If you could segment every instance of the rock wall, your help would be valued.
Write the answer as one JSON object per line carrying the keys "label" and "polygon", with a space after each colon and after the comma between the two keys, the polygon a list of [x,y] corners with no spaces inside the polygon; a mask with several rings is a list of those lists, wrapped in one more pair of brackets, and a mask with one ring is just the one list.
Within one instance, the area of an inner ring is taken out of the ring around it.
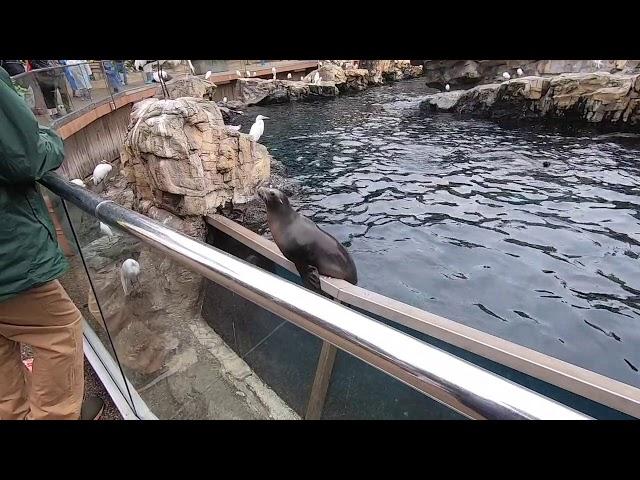
{"label": "rock wall", "polygon": [[412,65],[410,60],[358,60],[359,68],[369,70],[369,81],[374,84],[380,84],[385,82],[385,80],[396,81],[420,76],[423,72],[423,66]]}
{"label": "rock wall", "polygon": [[631,75],[600,73],[575,73],[563,74],[548,78],[537,76],[531,76],[514,79],[498,84],[481,85],[465,91],[453,91],[431,95],[421,103],[421,108],[431,111],[443,111],[480,116],[497,119],[572,119],[587,123],[605,125],[623,129],[640,130],[640,74]]}
{"label": "rock wall", "polygon": [[[247,105],[281,103],[292,101],[325,97],[334,97],[344,92],[353,91],[361,91],[371,86],[383,84],[387,81],[396,81],[416,77],[422,74],[422,66],[412,66],[409,60],[394,60],[356,61],[330,60],[322,62],[321,66],[308,74],[300,80],[269,80],[257,78],[239,78],[236,83],[236,98],[241,102]],[[317,72],[320,76],[320,81],[317,85],[313,81]],[[362,69],[364,63],[367,67]]]}
{"label": "rock wall", "polygon": [[236,83],[236,99],[246,105],[256,105],[278,103],[283,103],[310,98],[331,97],[337,96],[339,92],[334,82],[323,81],[318,84],[314,84],[306,81],[280,80],[269,80],[258,78],[239,78]]}
{"label": "rock wall", "polygon": [[513,77],[517,77],[517,68],[523,69],[523,76],[538,76],[555,75],[565,73],[589,73],[600,72],[632,74],[640,72],[640,60],[508,60],[425,60],[424,65],[424,74],[427,85],[442,90],[448,82],[452,87],[463,88],[468,88],[479,84],[492,83],[503,80],[502,75],[505,71]]}
{"label": "rock wall", "polygon": [[175,100],[147,99],[135,105],[132,111],[131,122],[124,144],[124,149],[121,158],[123,172],[128,181],[133,184],[138,202],[146,201],[158,207],[179,215],[204,215],[231,201],[236,204],[244,203],[254,196],[257,186],[269,178],[271,158],[264,146],[252,141],[248,135],[230,130],[225,126],[219,109],[215,103],[195,98],[179,98]]}

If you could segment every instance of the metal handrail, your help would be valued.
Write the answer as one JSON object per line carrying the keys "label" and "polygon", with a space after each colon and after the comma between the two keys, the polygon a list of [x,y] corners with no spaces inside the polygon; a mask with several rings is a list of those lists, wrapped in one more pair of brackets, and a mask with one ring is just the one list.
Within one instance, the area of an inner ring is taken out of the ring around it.
{"label": "metal handrail", "polygon": [[11,76],[12,79],[16,80],[27,76],[31,74],[44,72],[54,70],[60,70],[66,68],[74,67],[76,66],[90,64],[94,62],[86,61],[88,62],[83,62],[71,65],[58,65],[50,67],[46,67],[37,69],[33,69]]}
{"label": "metal handrail", "polygon": [[586,415],[465,361],[384,324],[365,316],[241,260],[212,246],[171,229],[151,219],[103,198],[66,180],[57,174],[49,173],[40,182],[50,190],[103,222],[129,233],[207,278],[358,358],[465,416],[474,419],[590,419]]}

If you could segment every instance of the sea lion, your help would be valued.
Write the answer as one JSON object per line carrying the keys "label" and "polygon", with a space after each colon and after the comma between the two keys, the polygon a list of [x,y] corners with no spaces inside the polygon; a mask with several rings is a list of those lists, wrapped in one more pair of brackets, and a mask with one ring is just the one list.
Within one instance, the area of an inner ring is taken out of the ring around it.
{"label": "sea lion", "polygon": [[294,263],[306,287],[321,293],[319,274],[345,280],[350,283],[357,284],[357,272],[355,264],[351,256],[342,244],[329,234],[317,226],[314,222],[295,211],[291,206],[287,197],[283,192],[277,189],[263,187],[258,189],[258,196],[264,201],[267,211],[267,220],[275,242],[285,257]]}

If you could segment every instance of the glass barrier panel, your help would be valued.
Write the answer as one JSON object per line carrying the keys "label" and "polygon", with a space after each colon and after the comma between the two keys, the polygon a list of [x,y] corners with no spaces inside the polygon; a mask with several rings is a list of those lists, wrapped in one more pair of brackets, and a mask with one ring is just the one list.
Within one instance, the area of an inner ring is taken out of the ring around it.
{"label": "glass barrier panel", "polygon": [[[70,267],[59,280],[69,296],[81,313],[88,325],[94,332],[113,360],[117,362],[117,356],[109,334],[114,332],[110,324],[103,321],[82,261],[81,252],[85,252],[93,240],[99,236],[95,230],[99,230],[98,221],[90,221],[90,217],[72,204],[67,203],[67,209],[80,243],[76,243],[75,238],[61,199],[44,187],[39,186],[46,203],[55,229],[58,242],[68,261]],[[125,385],[125,379],[121,372],[111,372],[119,377],[115,381],[122,394],[135,412],[135,405],[130,392]],[[89,265],[95,265],[97,259],[91,258]]]}
{"label": "glass barrier panel", "polygon": [[[120,363],[127,378],[150,411],[160,419],[253,419],[296,418],[295,413],[270,389],[262,383],[259,377],[240,356],[235,353],[202,317],[204,278],[188,270],[162,253],[115,227],[102,225],[95,219],[80,212],[69,213],[78,232],[79,242],[97,295],[95,305],[100,305],[105,321],[100,318],[100,311],[93,309],[91,300],[85,300],[92,325],[104,335],[107,330],[115,350],[114,355]],[[179,231],[183,221],[165,212],[166,216],[156,219]],[[254,348],[253,357],[262,354],[258,348]],[[263,342],[263,349],[272,348],[267,342]]]}

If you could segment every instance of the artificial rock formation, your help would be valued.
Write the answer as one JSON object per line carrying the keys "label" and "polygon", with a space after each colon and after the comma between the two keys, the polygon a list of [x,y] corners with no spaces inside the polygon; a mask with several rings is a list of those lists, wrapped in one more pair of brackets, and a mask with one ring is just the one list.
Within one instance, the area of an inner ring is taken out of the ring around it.
{"label": "artificial rock formation", "polygon": [[258,78],[239,78],[236,83],[236,98],[243,103],[247,105],[257,105],[277,103],[282,103],[309,98],[328,97],[334,97],[338,95],[338,90],[333,82],[324,81],[319,84],[314,84],[309,81],[269,80]]}
{"label": "artificial rock formation", "polygon": [[146,202],[181,216],[206,215],[230,201],[236,204],[244,203],[254,196],[257,186],[269,178],[271,158],[264,146],[252,141],[248,135],[230,130],[224,124],[222,116],[215,103],[193,98],[180,98],[176,100],[147,99],[136,104],[132,110],[130,127],[125,140],[121,159],[123,172],[128,181],[133,184],[138,202]]}
{"label": "artificial rock formation", "polygon": [[431,95],[421,103],[421,108],[432,111],[449,111],[461,114],[469,114],[499,119],[549,119],[570,118],[584,122],[640,130],[640,74],[632,75],[611,74],[598,72],[563,74],[548,78],[537,76],[522,77],[498,84],[483,85],[464,91],[454,91]]}
{"label": "artificial rock formation", "polygon": [[425,60],[424,65],[424,74],[427,85],[442,90],[447,83],[453,87],[462,88],[468,88],[480,84],[493,83],[503,80],[502,75],[505,71],[515,78],[518,67],[522,69],[524,76],[541,76],[556,75],[566,73],[588,73],[601,72],[630,74],[638,73],[640,66],[640,60],[604,60],[600,61],[586,60]]}
{"label": "artificial rock formation", "polygon": [[368,70],[369,82],[373,84],[382,84],[385,80],[396,81],[416,77],[421,75],[423,70],[423,66],[418,66],[412,65],[410,60],[360,60],[358,63],[360,69],[364,69]]}
{"label": "artificial rock formation", "polygon": [[[386,81],[394,81],[416,77],[422,74],[422,65],[414,66],[407,60],[346,61],[342,60],[329,60],[323,62],[319,68],[310,72],[300,81],[263,79],[257,78],[240,78],[236,83],[236,98],[244,104],[248,105],[278,103],[285,103],[291,101],[324,97],[333,97],[343,92],[364,90],[369,86],[382,84]],[[320,81],[317,85],[313,81],[317,73],[320,77]],[[357,63],[366,64],[368,68],[356,68]]]}
{"label": "artificial rock formation", "polygon": [[[195,97],[193,98],[212,100],[217,86],[211,81],[196,76],[186,75],[180,75],[179,77],[171,79],[165,83],[170,99],[175,99],[185,97]],[[154,97],[159,98],[164,98],[162,87],[159,83]]]}

